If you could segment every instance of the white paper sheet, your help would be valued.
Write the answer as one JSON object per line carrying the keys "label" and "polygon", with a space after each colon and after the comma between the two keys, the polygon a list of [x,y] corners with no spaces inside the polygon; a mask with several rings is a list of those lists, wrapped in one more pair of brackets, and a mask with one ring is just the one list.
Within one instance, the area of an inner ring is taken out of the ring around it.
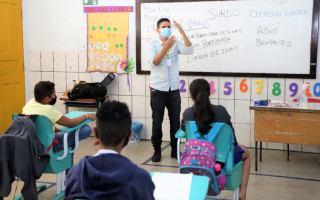
{"label": "white paper sheet", "polygon": [[154,173],[152,177],[152,179],[155,185],[155,189],[154,196],[156,200],[188,200],[190,195],[190,191],[192,179],[192,174],[186,174],[164,173]]}

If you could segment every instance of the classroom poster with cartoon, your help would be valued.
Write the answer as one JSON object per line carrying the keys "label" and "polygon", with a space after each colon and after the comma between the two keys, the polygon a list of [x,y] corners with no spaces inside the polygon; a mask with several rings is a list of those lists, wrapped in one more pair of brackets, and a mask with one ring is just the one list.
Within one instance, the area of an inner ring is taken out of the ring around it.
{"label": "classroom poster with cartoon", "polygon": [[120,74],[126,72],[121,67],[128,62],[127,56],[128,56],[127,48],[128,50],[128,34],[129,12],[94,12],[92,13],[88,13],[88,65],[87,72],[109,72],[116,73]]}

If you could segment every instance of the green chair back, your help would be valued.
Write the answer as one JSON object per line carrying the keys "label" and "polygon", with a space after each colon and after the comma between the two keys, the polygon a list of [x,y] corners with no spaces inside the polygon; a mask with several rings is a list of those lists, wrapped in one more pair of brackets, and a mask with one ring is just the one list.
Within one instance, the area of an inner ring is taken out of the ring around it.
{"label": "green chair back", "polygon": [[[225,163],[225,172],[227,180],[227,183],[226,190],[235,190],[242,182],[242,161],[238,162],[239,163],[234,164],[234,139],[233,132],[232,128],[228,125],[224,124],[221,128],[216,136],[213,141],[208,141],[213,143],[216,147],[217,151],[216,156],[216,161],[222,162]],[[198,132],[197,130],[197,126],[195,121],[188,121],[185,126],[186,140],[187,142],[187,140],[192,138],[191,133],[195,132],[194,133]],[[210,124],[213,128],[214,123]]]}
{"label": "green chair back", "polygon": [[[66,157],[62,160],[57,160],[57,157],[62,156],[64,152],[62,144],[59,152],[53,152],[53,148],[50,149],[48,153],[49,153],[50,157],[51,157],[44,171],[44,173],[51,173],[56,174],[61,172],[71,167],[71,160],[72,158],[70,153],[68,153]],[[37,131],[37,135],[40,141],[45,147],[46,149],[52,144],[54,137],[54,132],[51,123],[47,117],[39,115],[36,119],[35,122]],[[12,117],[13,120],[18,117],[18,114],[13,114]],[[68,147],[68,151],[72,150]]]}

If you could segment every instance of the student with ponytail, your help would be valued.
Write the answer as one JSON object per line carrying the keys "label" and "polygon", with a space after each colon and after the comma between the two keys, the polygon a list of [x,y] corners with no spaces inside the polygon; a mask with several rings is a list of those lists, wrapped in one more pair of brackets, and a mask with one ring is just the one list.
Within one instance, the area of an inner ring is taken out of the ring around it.
{"label": "student with ponytail", "polygon": [[250,168],[250,155],[247,149],[242,145],[238,144],[231,121],[231,118],[225,107],[219,105],[215,105],[211,104],[209,99],[210,93],[210,86],[208,82],[204,79],[195,79],[190,85],[190,96],[194,104],[192,107],[186,109],[183,114],[183,118],[181,124],[181,129],[185,131],[185,123],[189,121],[197,121],[198,129],[201,134],[207,134],[210,129],[210,124],[214,122],[220,122],[228,124],[232,128],[234,136],[235,141],[234,164],[242,160],[243,162],[242,184],[240,188],[240,192],[239,197],[242,200],[246,200],[246,193],[249,176]]}

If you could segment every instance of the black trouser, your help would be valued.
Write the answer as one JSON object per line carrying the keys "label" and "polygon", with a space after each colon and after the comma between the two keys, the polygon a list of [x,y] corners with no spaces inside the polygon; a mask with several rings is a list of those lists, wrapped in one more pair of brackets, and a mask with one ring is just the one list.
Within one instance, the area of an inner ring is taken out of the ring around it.
{"label": "black trouser", "polygon": [[176,150],[177,146],[177,140],[175,137],[175,133],[179,130],[180,126],[180,121],[181,101],[180,94],[179,90],[170,91],[168,92],[164,92],[152,89],[151,88],[150,96],[151,94],[150,101],[152,112],[152,120],[153,118],[152,127],[152,136],[151,138],[154,149],[157,152],[161,152],[161,146],[163,134],[162,129],[162,124],[164,115],[165,107],[167,108],[170,122],[170,138],[171,142],[170,142],[172,149]]}

